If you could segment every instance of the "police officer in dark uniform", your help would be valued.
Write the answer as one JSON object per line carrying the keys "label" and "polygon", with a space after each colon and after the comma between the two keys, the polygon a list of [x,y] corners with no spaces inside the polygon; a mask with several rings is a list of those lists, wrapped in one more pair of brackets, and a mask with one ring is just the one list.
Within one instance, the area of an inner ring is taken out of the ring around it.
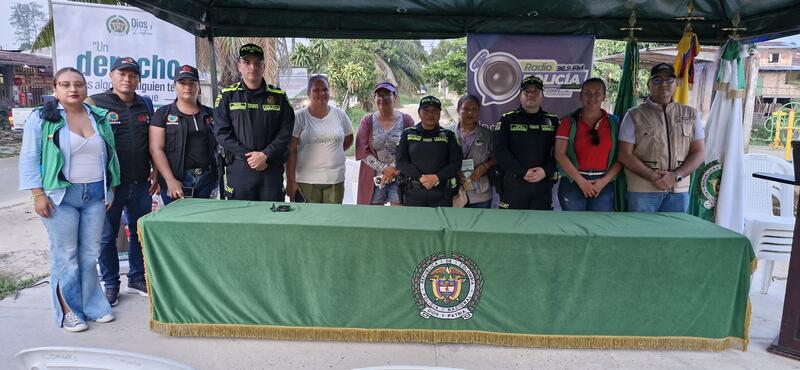
{"label": "police officer in dark uniform", "polygon": [[396,154],[396,165],[404,179],[403,191],[405,206],[452,207],[452,198],[457,188],[456,176],[461,167],[462,153],[455,134],[451,131],[438,126],[441,110],[441,102],[436,97],[428,96],[421,99],[418,110],[421,120],[417,125],[405,129],[401,135]]}
{"label": "police officer in dark uniform", "polygon": [[528,76],[521,82],[520,95],[521,108],[504,114],[496,125],[494,135],[494,156],[504,173],[499,208],[511,209],[552,210],[552,196],[553,176],[556,170],[556,163],[553,152],[555,140],[555,132],[559,121],[557,116],[546,112],[540,108],[543,97],[543,81],[536,76]]}
{"label": "police officer in dark uniform", "polygon": [[199,74],[197,69],[189,65],[184,65],[177,68],[174,78],[177,98],[173,103],[161,107],[153,114],[150,130],[150,149],[154,164],[159,170],[158,180],[161,191],[161,196],[165,205],[176,199],[185,197],[198,198],[210,198],[212,193],[218,182],[217,173],[217,146],[213,131],[213,109],[201,104],[198,98],[199,90]]}
{"label": "police officer in dark uniform", "polygon": [[223,90],[216,99],[214,112],[215,134],[218,142],[226,152],[226,177],[225,194],[228,199],[271,201],[284,201],[283,184],[284,165],[287,158],[287,150],[295,120],[294,112],[284,91],[266,83],[263,78],[264,66],[262,48],[251,43],[241,46],[239,53],[238,69],[241,75],[240,81]]}
{"label": "police officer in dark uniform", "polygon": [[130,237],[128,246],[129,258],[129,267],[127,292],[147,297],[142,251],[137,231],[138,219],[152,210],[152,194],[157,190],[156,171],[152,169],[148,137],[149,125],[153,111],[152,102],[148,97],[138,95],[135,91],[139,84],[140,66],[132,57],[124,57],[115,60],[109,75],[112,83],[112,89],[88,97],[86,102],[108,110],[107,119],[113,130],[120,167],[121,183],[115,190],[113,202],[106,215],[106,222],[102,238],[100,255],[98,259],[106,298],[113,307],[117,304],[120,286],[119,271],[119,262],[116,243],[122,213],[125,209]]}

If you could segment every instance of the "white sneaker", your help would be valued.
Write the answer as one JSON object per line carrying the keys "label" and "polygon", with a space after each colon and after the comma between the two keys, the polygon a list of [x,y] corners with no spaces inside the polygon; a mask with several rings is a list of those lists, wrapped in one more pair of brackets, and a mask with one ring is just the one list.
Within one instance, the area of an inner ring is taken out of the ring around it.
{"label": "white sneaker", "polygon": [[115,320],[115,317],[111,314],[107,314],[100,317],[93,321],[100,323],[107,323]]}
{"label": "white sneaker", "polygon": [[62,328],[70,332],[79,332],[84,331],[88,329],[88,325],[74,314],[72,311],[65,313],[62,323]]}

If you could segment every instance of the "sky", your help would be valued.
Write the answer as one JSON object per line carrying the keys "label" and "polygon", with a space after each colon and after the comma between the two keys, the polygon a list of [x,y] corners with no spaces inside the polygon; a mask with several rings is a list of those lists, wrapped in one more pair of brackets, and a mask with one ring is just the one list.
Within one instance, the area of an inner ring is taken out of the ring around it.
{"label": "sky", "polygon": [[[0,6],[0,49],[16,49],[19,44],[14,37],[14,28],[7,22],[11,14],[11,7],[13,3],[18,2],[26,3],[33,1],[41,4],[45,13],[49,12],[47,0],[0,0],[2,3]],[[782,41],[793,42],[800,47],[800,35],[796,35],[778,40]],[[436,42],[435,40],[423,40],[423,44],[429,52]]]}
{"label": "sky", "polygon": [[[35,2],[41,4],[45,14],[49,14],[49,6],[47,0],[2,0],[2,5],[0,5],[0,48],[5,49],[16,49],[20,44],[15,40],[14,33],[15,30],[13,26],[9,24],[8,20],[11,15],[11,6],[15,3],[22,3]],[[42,23],[42,25],[46,22],[46,18]]]}

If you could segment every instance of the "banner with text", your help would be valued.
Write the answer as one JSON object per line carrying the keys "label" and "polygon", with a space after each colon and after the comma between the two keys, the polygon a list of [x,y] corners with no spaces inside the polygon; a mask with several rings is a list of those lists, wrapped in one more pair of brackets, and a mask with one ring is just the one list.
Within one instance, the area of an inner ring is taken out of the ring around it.
{"label": "banner with text", "polygon": [[140,83],[137,89],[137,94],[149,96],[156,106],[169,104],[176,96],[172,79],[177,68],[184,64],[196,65],[195,42],[193,35],[152,15],[137,8],[61,1],[52,1],[52,7],[55,36],[55,70],[65,67],[74,67],[86,76],[89,96],[112,88],[108,75],[114,62],[118,58],[129,56],[137,60],[141,68]]}
{"label": "banner with text", "polygon": [[514,110],[520,106],[519,97],[520,82],[529,75],[535,75],[542,79],[544,84],[544,98],[542,108],[561,117],[578,108],[580,104],[579,96],[581,83],[591,76],[594,41],[594,36],[553,36],[486,34],[470,33],[467,38],[468,52],[468,92],[478,97],[482,102],[480,121],[483,125],[494,125],[503,113]]}

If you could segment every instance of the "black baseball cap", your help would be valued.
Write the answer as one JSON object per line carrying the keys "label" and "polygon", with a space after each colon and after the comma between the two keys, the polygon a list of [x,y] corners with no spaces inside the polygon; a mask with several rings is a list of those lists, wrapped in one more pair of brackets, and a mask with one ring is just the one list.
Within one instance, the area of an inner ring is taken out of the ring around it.
{"label": "black baseball cap", "polygon": [[138,62],[134,59],[130,57],[123,57],[121,58],[117,58],[114,63],[111,70],[112,71],[124,69],[131,69],[135,71],[140,76],[140,68]]}
{"label": "black baseball cap", "polygon": [[437,98],[433,96],[424,96],[420,101],[418,110],[420,110],[428,106],[433,106],[441,110],[442,106],[441,101]]}
{"label": "black baseball cap", "polygon": [[199,74],[197,69],[189,65],[183,65],[178,67],[175,73],[174,77],[174,81],[178,81],[178,80],[186,78],[191,79],[195,81],[199,81]]}
{"label": "black baseball cap", "polygon": [[263,50],[260,46],[253,44],[245,44],[240,47],[239,52],[239,58],[241,59],[245,58],[249,56],[255,56],[260,60],[264,60],[264,54]]}
{"label": "black baseball cap", "polygon": [[665,72],[672,76],[672,77],[676,77],[675,71],[673,66],[670,64],[664,63],[660,63],[652,67],[650,73],[650,78],[654,77],[660,73]]}
{"label": "black baseball cap", "polygon": [[525,77],[522,81],[520,86],[520,90],[524,90],[529,86],[533,85],[534,86],[540,90],[543,90],[543,83],[541,79],[533,75],[532,75]]}

